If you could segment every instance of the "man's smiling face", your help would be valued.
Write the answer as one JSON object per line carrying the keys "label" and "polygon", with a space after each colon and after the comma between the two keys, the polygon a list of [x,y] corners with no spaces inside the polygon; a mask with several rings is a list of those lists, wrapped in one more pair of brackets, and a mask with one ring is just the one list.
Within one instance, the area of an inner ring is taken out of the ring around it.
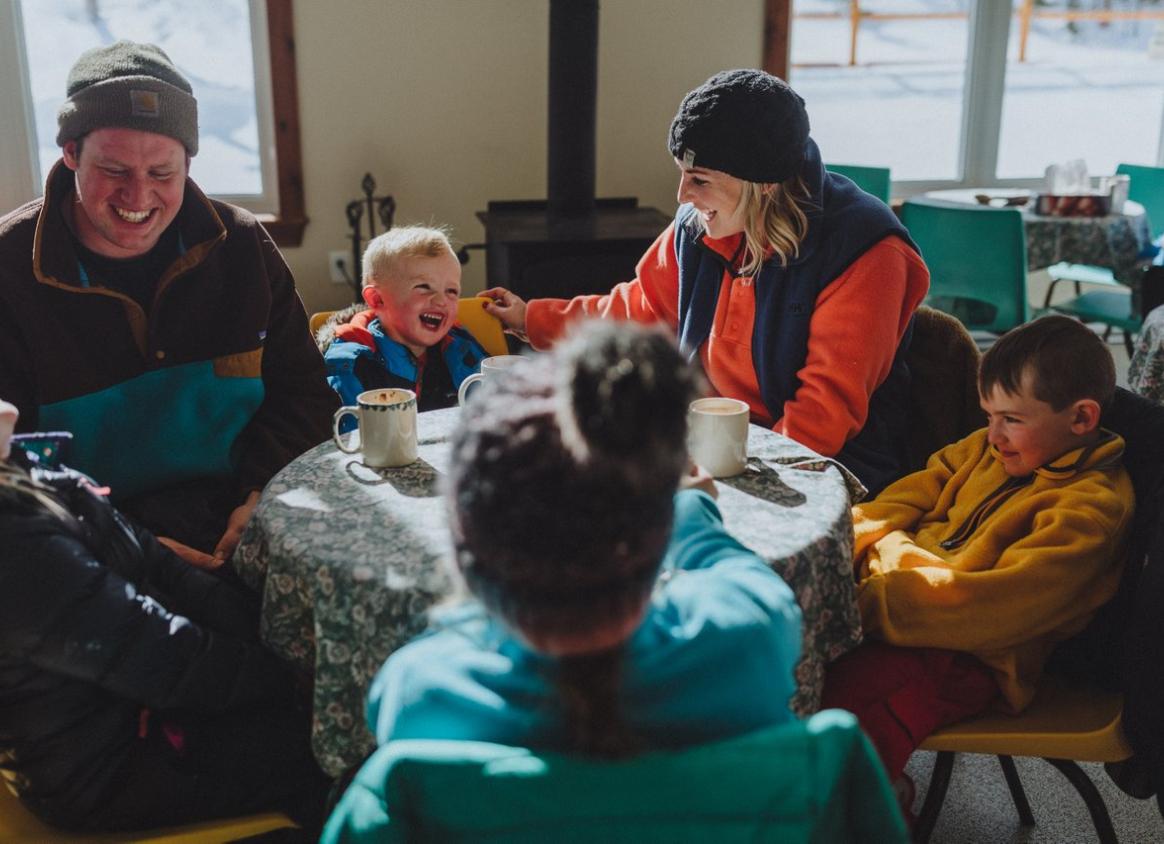
{"label": "man's smiling face", "polygon": [[75,171],[77,197],[73,217],[76,231],[83,245],[92,251],[107,257],[125,259],[147,254],[177,215],[183,201],[188,162],[186,150],[179,141],[164,135],[123,128],[100,128],[85,136],[78,156],[76,141],[67,142],[63,150],[65,165]]}

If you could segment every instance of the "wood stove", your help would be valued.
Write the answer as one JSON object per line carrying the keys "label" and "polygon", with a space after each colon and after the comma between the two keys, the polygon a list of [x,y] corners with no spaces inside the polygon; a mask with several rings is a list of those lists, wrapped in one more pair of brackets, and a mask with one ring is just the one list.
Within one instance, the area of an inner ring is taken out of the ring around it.
{"label": "wood stove", "polygon": [[639,206],[636,198],[595,198],[595,171],[598,11],[598,0],[550,0],[547,200],[489,201],[487,210],[476,212],[486,231],[486,268],[488,284],[505,286],[523,298],[570,297],[582,293],[607,292],[615,283],[632,279],[638,258],[672,219],[656,209]]}

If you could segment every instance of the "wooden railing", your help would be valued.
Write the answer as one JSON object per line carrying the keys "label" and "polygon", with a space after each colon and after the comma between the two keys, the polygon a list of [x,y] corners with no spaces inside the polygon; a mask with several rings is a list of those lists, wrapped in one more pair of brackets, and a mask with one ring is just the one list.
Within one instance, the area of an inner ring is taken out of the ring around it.
{"label": "wooden railing", "polygon": [[[1016,10],[1019,20],[1019,62],[1025,62],[1031,21],[1036,18],[1061,19],[1066,21],[1089,20],[1105,21],[1126,20],[1164,19],[1164,8],[1149,9],[1117,10],[1108,8],[1085,10],[1036,6],[1034,0],[1022,0],[1021,6]],[[794,18],[807,19],[848,19],[850,24],[849,66],[857,65],[858,32],[862,21],[880,20],[949,19],[967,18],[967,13],[959,11],[939,12],[873,12],[863,9],[859,0],[848,0],[848,11],[792,13]]]}

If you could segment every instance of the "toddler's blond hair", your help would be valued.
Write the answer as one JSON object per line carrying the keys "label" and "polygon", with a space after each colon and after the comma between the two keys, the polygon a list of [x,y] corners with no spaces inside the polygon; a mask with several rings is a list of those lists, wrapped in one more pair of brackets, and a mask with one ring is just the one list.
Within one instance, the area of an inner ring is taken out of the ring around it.
{"label": "toddler's blond hair", "polygon": [[411,225],[393,228],[369,241],[362,258],[362,285],[367,287],[391,277],[398,262],[403,259],[422,257],[434,258],[446,253],[456,256],[445,228],[416,225]]}

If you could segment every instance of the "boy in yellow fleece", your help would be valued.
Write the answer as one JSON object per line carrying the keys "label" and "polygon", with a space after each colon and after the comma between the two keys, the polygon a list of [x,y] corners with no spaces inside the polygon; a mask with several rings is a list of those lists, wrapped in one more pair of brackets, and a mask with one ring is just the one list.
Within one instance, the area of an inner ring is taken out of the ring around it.
{"label": "boy in yellow fleece", "polygon": [[1047,656],[1058,642],[1078,632],[1117,590],[1134,503],[1132,484],[1121,464],[1124,440],[1099,426],[1102,411],[1115,393],[1114,365],[1105,344],[1085,326],[1064,316],[1046,316],[1006,333],[982,358],[978,391],[989,425],[932,455],[925,468],[892,484],[872,501],[854,507],[855,543],[854,566],[866,643],[829,666],[823,705],[853,710],[877,746],[891,778],[898,778],[912,751],[935,729],[988,708],[1001,692],[1004,707],[1017,712],[1030,703]]}

